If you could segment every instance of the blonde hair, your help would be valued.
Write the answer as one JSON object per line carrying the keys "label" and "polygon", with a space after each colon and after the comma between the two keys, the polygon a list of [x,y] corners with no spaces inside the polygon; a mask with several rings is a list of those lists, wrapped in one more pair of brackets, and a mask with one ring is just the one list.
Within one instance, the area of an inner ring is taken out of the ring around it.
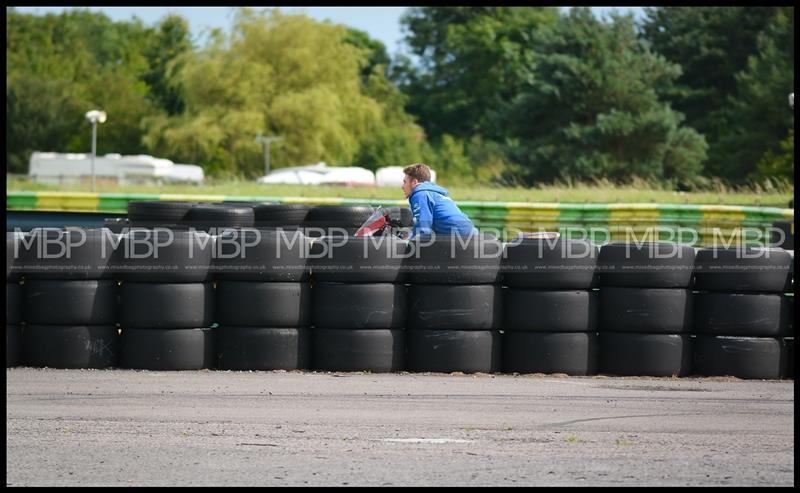
{"label": "blonde hair", "polygon": [[414,163],[404,168],[403,171],[408,176],[421,182],[431,181],[431,171],[429,167],[425,164],[421,163]]}

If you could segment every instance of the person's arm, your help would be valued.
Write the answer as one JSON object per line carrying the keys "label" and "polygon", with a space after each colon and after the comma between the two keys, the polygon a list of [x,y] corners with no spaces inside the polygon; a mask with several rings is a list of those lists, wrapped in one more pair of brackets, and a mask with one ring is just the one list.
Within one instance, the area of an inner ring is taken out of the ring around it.
{"label": "person's arm", "polygon": [[421,234],[426,235],[432,234],[433,219],[432,206],[427,193],[422,192],[411,196],[411,207],[414,218],[414,223],[410,238],[416,237]]}

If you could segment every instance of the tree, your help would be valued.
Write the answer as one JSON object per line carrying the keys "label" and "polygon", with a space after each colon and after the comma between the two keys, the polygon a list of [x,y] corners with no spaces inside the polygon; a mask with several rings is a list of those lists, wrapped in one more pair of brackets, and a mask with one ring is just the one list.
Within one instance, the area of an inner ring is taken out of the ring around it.
{"label": "tree", "polygon": [[[358,37],[366,48],[345,40],[348,32],[344,26],[317,22],[303,15],[283,15],[277,10],[256,11],[244,8],[237,11],[231,35],[216,32],[208,46],[197,52],[186,53],[177,59],[175,76],[185,95],[185,112],[174,116],[160,116],[147,120],[146,144],[153,150],[180,161],[201,163],[208,172],[255,175],[261,172],[261,147],[254,139],[257,134],[280,135],[285,138],[272,146],[272,161],[276,167],[325,161],[331,164],[351,164],[358,159],[386,159],[386,150],[400,142],[414,142],[413,129],[403,117],[387,110],[397,110],[370,96],[382,93],[392,95],[391,88],[381,86],[379,65],[367,79],[376,82],[366,89],[362,76],[374,51],[375,44]],[[382,164],[370,162],[371,167]]]}
{"label": "tree", "polygon": [[371,75],[379,73],[386,76],[391,60],[387,52],[384,44],[378,40],[370,38],[366,32],[345,26],[345,32],[343,40],[367,53],[367,60],[361,71],[362,83],[367,84]]}
{"label": "tree", "polygon": [[759,178],[773,178],[794,183],[794,156],[793,149],[794,135],[793,128],[789,129],[787,138],[780,143],[780,153],[774,153],[769,148],[757,165],[757,170]]}
{"label": "tree", "polygon": [[[774,176],[792,179],[792,174],[786,165],[768,164],[775,155],[785,154],[787,146],[783,143],[793,127],[793,110],[788,107],[787,95],[794,90],[794,8],[786,7],[779,10],[770,25],[759,35],[757,52],[748,59],[746,68],[736,75],[736,93],[728,98],[725,109],[721,111],[721,118],[727,131],[720,135],[717,152],[709,164],[709,169],[714,173],[726,177],[735,182]],[[759,161],[763,162],[759,171]]]}
{"label": "tree", "polygon": [[142,78],[150,88],[150,96],[154,103],[165,110],[168,115],[175,115],[181,113],[185,107],[183,91],[173,80],[173,74],[180,69],[180,59],[194,48],[191,42],[188,22],[181,16],[172,14],[164,17],[156,27],[156,33],[146,47],[144,53],[149,62],[149,69],[143,74]]}
{"label": "tree", "polygon": [[148,87],[138,79],[149,65],[141,51],[150,33],[139,21],[120,23],[111,22],[104,14],[79,9],[40,16],[7,11],[7,165],[10,172],[25,172],[32,151],[86,152],[91,148],[89,127],[83,116],[86,111],[98,107],[108,111],[110,120],[99,129],[98,152],[142,153],[140,119],[154,111],[148,100]]}
{"label": "tree", "polygon": [[550,7],[419,7],[410,9],[400,21],[412,54],[419,58],[420,68],[414,67],[408,57],[399,57],[392,78],[410,98],[407,109],[416,116],[431,138],[438,139],[446,133],[456,138],[468,138],[474,134],[488,135],[498,134],[489,122],[489,115],[499,102],[515,94],[523,81],[520,77],[520,68],[535,49],[534,38],[536,31],[554,23],[558,15],[558,9]]}
{"label": "tree", "polygon": [[686,124],[715,141],[719,127],[715,113],[724,107],[728,97],[736,92],[735,75],[746,67],[748,58],[755,53],[757,36],[775,17],[776,7],[738,7],[694,6],[689,7],[657,7],[645,8],[645,19],[642,25],[642,37],[650,43],[651,49],[673,63],[681,66],[682,72],[673,84],[666,87],[663,96],[678,111],[686,115]]}
{"label": "tree", "polygon": [[682,116],[658,99],[658,91],[672,82],[680,73],[679,67],[654,54],[637,38],[631,16],[612,16],[610,23],[601,22],[593,16],[588,8],[573,8],[550,32],[541,32],[538,52],[527,62],[525,81],[518,94],[500,108],[496,125],[508,132],[507,153],[518,165],[517,174],[526,183],[561,178],[594,179],[603,177],[625,182],[635,176],[689,182],[696,176],[705,157],[706,144],[703,138],[692,129],[681,127]]}
{"label": "tree", "polygon": [[7,78],[6,116],[7,148],[7,172],[22,174],[27,173],[30,156],[33,151],[60,152],[66,149],[70,139],[75,133],[75,129],[82,126],[85,108],[77,102],[81,98],[81,94],[75,94],[76,89],[64,80],[50,80],[25,74],[16,74]]}

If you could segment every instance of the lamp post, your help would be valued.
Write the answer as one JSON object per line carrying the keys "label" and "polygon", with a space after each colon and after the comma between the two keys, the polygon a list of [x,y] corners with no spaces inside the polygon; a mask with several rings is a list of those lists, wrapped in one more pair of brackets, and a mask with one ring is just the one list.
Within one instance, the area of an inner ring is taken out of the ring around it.
{"label": "lamp post", "polygon": [[92,184],[91,191],[95,193],[95,167],[96,145],[96,126],[98,122],[103,123],[106,121],[107,117],[106,113],[101,110],[91,110],[84,115],[92,124],[92,140],[91,163],[91,168]]}
{"label": "lamp post", "polygon": [[256,141],[264,144],[264,156],[265,176],[269,175],[269,146],[272,141],[282,140],[284,138],[280,136],[272,136],[266,137],[259,133],[256,137]]}

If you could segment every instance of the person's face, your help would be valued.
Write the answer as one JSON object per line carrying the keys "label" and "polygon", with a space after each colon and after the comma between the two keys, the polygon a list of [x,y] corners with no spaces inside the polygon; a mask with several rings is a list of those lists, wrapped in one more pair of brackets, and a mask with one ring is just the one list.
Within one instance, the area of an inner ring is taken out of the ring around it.
{"label": "person's face", "polygon": [[402,187],[406,198],[408,198],[414,189],[419,183],[418,179],[412,178],[406,174],[404,174],[404,177]]}

